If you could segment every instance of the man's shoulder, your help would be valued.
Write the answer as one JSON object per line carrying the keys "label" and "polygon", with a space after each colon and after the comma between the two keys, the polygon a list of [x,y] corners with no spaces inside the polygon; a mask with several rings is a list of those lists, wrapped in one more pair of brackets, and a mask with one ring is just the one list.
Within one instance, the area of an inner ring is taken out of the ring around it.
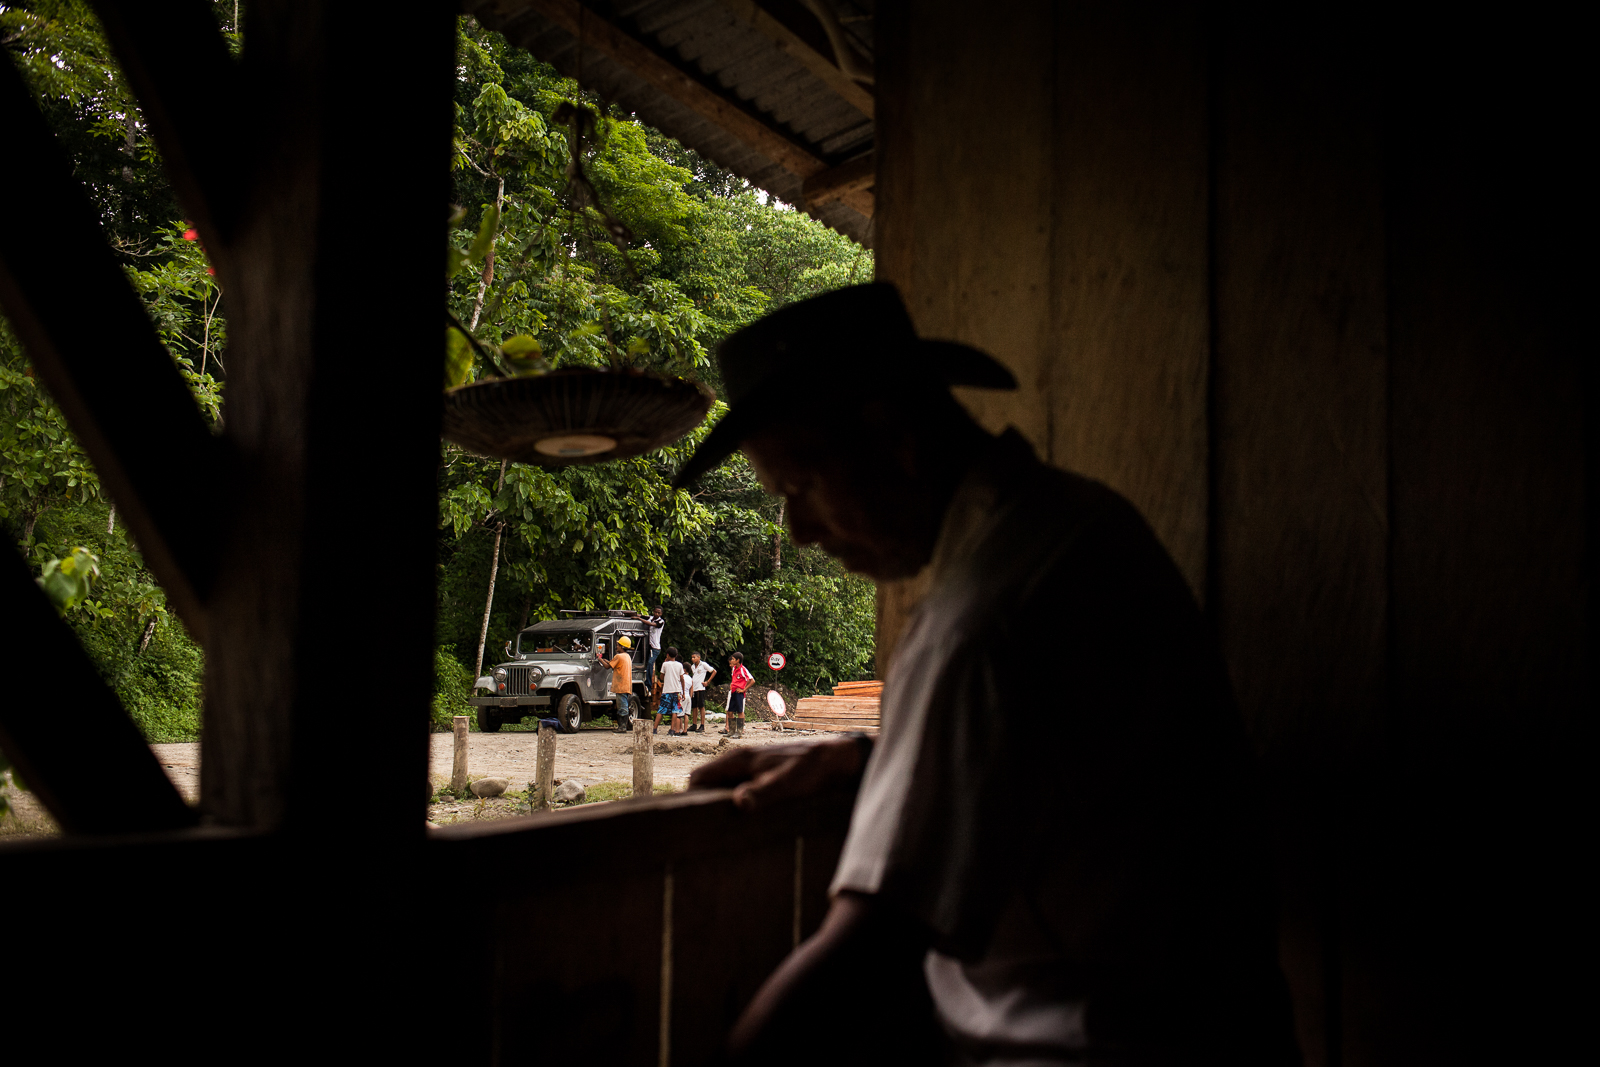
{"label": "man's shoulder", "polygon": [[[956,598],[946,605],[969,619],[999,611],[1010,611],[1081,574],[1127,563],[1164,570],[1165,552],[1136,508],[1115,490],[1092,478],[1044,463],[1020,434],[1010,431],[996,439],[994,452],[959,493],[941,538],[936,583]],[[1107,544],[1116,546],[1116,565],[1106,555]]]}

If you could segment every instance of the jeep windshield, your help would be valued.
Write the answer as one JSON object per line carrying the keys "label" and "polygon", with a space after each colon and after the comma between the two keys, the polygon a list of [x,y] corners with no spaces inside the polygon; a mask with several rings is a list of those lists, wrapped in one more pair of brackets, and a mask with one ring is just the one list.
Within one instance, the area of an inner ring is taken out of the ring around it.
{"label": "jeep windshield", "polygon": [[591,654],[594,648],[594,631],[567,630],[563,631],[525,632],[519,635],[517,652],[519,656],[546,654]]}

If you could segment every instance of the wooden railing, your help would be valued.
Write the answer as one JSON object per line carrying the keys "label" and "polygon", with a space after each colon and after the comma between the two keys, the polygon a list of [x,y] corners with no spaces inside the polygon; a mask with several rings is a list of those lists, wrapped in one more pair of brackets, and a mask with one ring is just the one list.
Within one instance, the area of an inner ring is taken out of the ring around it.
{"label": "wooden railing", "polygon": [[[355,1062],[682,1067],[716,1062],[733,1021],[781,959],[822,920],[853,797],[847,789],[808,802],[749,814],[736,810],[727,791],[707,791],[581,807],[394,838],[358,821],[272,836],[206,828],[104,838],[67,837],[0,843],[0,870],[7,878],[6,964],[13,976],[1,1016],[17,1042],[32,1034],[67,1063],[116,1058],[142,1048],[178,1063],[279,1063],[345,1050]],[[181,1017],[183,1055],[151,1020]],[[63,1028],[51,1022],[66,1009],[83,1012],[82,1023]]]}
{"label": "wooden railing", "polygon": [[827,890],[842,846],[853,795],[849,790],[751,815],[735,809],[729,792],[718,790],[565,810],[548,814],[430,831],[429,868],[471,875],[478,901],[464,927],[463,962],[484,995],[485,1017],[476,1024],[477,1048],[456,1050],[472,1062],[497,1064],[574,1063],[684,1067],[716,1061],[731,1026],[766,977],[792,948],[816,929],[827,906]]}

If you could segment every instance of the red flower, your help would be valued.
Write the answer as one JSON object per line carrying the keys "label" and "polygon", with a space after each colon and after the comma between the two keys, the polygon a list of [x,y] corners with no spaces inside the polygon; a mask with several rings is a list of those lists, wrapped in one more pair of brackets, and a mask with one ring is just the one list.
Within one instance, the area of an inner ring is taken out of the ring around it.
{"label": "red flower", "polygon": [[199,238],[196,230],[191,228],[186,230],[183,235],[183,239],[190,241],[195,241]]}
{"label": "red flower", "polygon": [[213,267],[207,265],[206,270],[207,275],[215,276],[215,271]]}

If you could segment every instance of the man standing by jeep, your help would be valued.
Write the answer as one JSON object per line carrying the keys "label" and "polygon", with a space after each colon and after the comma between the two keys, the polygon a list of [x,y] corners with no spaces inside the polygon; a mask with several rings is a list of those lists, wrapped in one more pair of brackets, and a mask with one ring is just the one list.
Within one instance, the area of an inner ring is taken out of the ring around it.
{"label": "man standing by jeep", "polygon": [[[718,355],[731,407],[677,477],[682,487],[742,447],[768,491],[784,496],[794,542],[819,544],[851,570],[885,582],[928,571],[928,588],[888,664],[880,737],[739,750],[694,771],[692,787],[733,786],[740,807],[755,808],[863,775],[827,918],[758,991],[731,1036],[735,1064],[958,1062],[971,1065],[1192,1064],[1286,1067],[1299,1061],[1276,950],[1267,853],[1249,807],[1250,755],[1220,656],[1185,580],[1134,507],[1103,485],[1044,464],[1016,431],[992,436],[953,397],[950,387],[1016,388],[1011,373],[975,348],[918,338],[895,289],[869,284],[789,305],[723,341]],[[1033,643],[1043,617],[1057,637],[1048,743],[1040,739],[1036,673],[1016,669],[1015,647]],[[864,1033],[831,1005],[872,1002],[875,1024]]]}
{"label": "man standing by jeep", "polygon": [[616,655],[608,661],[600,648],[596,652],[597,658],[612,669],[612,693],[617,705],[616,732],[629,733],[631,728],[627,725],[631,712],[632,678],[631,641],[626,635],[618,637]]}

